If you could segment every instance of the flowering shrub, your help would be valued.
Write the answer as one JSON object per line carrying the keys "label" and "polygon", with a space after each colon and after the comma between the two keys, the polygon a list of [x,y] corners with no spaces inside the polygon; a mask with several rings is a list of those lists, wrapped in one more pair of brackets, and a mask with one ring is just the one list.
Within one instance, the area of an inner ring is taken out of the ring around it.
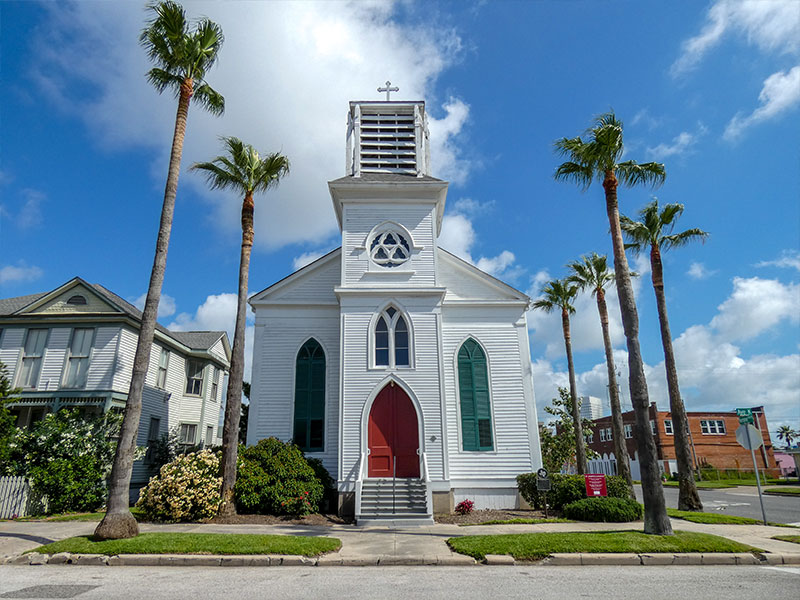
{"label": "flowering shrub", "polygon": [[49,512],[86,511],[95,510],[104,504],[106,497],[106,479],[110,473],[116,446],[116,439],[122,419],[121,413],[115,411],[96,416],[83,414],[79,409],[64,409],[46,416],[29,431],[18,430],[11,446],[11,469],[13,474],[26,476],[31,479],[34,493],[38,497],[47,496]]}
{"label": "flowering shrub", "polygon": [[137,506],[142,509],[146,518],[157,521],[172,522],[192,521],[214,517],[217,513],[221,500],[221,484],[219,456],[211,451],[205,450],[180,456],[162,467],[158,475],[154,476],[141,491]]}
{"label": "flowering shrub", "polygon": [[474,501],[466,499],[457,504],[455,507],[455,512],[461,515],[466,515],[471,513],[473,509],[474,505]]}
{"label": "flowering shrub", "polygon": [[299,448],[293,444],[283,442],[275,438],[261,439],[256,445],[240,449],[237,478],[234,491],[237,510],[242,513],[271,514],[278,515],[283,514],[300,515],[316,512],[323,495],[323,485]]}

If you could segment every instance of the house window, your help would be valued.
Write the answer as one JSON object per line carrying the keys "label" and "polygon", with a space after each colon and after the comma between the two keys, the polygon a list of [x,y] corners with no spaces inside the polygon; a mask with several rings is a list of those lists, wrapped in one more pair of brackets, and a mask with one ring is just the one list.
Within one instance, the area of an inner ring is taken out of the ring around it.
{"label": "house window", "polygon": [[296,360],[295,386],[294,425],[294,442],[301,450],[309,452],[322,451],[324,447],[325,376],[325,356],[322,347],[313,337],[307,341],[298,352]]}
{"label": "house window", "polygon": [[606,437],[607,441],[611,441],[612,439],[612,430],[611,428],[607,428],[606,431]]}
{"label": "house window", "polygon": [[410,334],[408,325],[402,313],[395,308],[391,306],[382,312],[375,324],[374,339],[374,364],[378,367],[410,367]]}
{"label": "house window", "polygon": [[592,444],[593,442],[593,432],[592,434],[591,432],[586,435],[587,442],[588,444]]}
{"label": "house window", "polygon": [[481,347],[474,339],[469,338],[461,347],[458,353],[458,372],[461,416],[463,451],[493,451],[493,442],[488,374],[486,357]]}
{"label": "house window", "polygon": [[70,305],[83,306],[87,305],[87,301],[85,297],[81,295],[72,295],[66,302],[66,304]]}
{"label": "house window", "polygon": [[65,381],[65,387],[70,388],[81,388],[85,387],[89,364],[90,354],[94,330],[87,328],[75,328],[72,333],[72,338],[69,350],[69,356]]}
{"label": "house window", "polygon": [[705,435],[722,435],[726,433],[724,421],[722,420],[701,420],[701,433]]}
{"label": "house window", "polygon": [[213,426],[207,426],[206,430],[205,443],[206,446],[211,446],[213,442]]}
{"label": "house window", "polygon": [[26,339],[23,351],[23,356],[18,385],[23,388],[35,388],[38,382],[41,364],[48,333],[48,329],[29,329],[26,335]]}
{"label": "house window", "polygon": [[650,424],[652,433],[654,436],[657,433],[656,424],[654,420],[650,420]]}
{"label": "house window", "polygon": [[185,445],[194,445],[196,442],[197,424],[190,424],[184,423],[180,425],[179,436],[179,443]]}
{"label": "house window", "polygon": [[187,371],[186,394],[191,395],[200,396],[202,393],[202,389],[204,366],[202,362],[194,360],[189,360],[187,363]]}
{"label": "house window", "polygon": [[664,423],[665,433],[668,435],[673,435],[673,430],[672,421],[670,420],[665,420]]}
{"label": "house window", "polygon": [[160,423],[160,419],[156,417],[151,417],[150,420],[148,432],[148,446],[145,461],[148,463],[152,463],[154,459],[153,455],[154,451],[154,443],[158,441],[159,437]]}
{"label": "house window", "polygon": [[158,371],[157,376],[156,387],[161,389],[165,389],[166,383],[167,372],[169,361],[169,351],[163,347],[160,352]]}
{"label": "house window", "polygon": [[633,436],[633,428],[631,424],[625,424],[624,427],[624,435],[626,439],[631,439]]}
{"label": "house window", "polygon": [[220,370],[212,365],[212,373],[211,396],[211,401],[216,402],[218,397],[218,390]]}
{"label": "house window", "polygon": [[374,263],[380,266],[390,268],[396,267],[406,262],[410,257],[410,245],[404,236],[394,230],[389,230],[377,234],[373,239],[370,245],[370,257]]}
{"label": "house window", "polygon": [[606,441],[606,430],[605,428],[601,428],[599,431],[600,435],[600,441],[602,442]]}

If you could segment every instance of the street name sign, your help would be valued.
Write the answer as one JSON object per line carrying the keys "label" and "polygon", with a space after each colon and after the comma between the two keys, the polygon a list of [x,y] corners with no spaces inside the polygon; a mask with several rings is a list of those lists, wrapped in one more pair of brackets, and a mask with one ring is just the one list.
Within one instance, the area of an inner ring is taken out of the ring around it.
{"label": "street name sign", "polygon": [[754,420],[753,416],[752,409],[748,408],[737,408],[736,411],[739,419],[739,423],[743,425],[746,424],[753,424]]}

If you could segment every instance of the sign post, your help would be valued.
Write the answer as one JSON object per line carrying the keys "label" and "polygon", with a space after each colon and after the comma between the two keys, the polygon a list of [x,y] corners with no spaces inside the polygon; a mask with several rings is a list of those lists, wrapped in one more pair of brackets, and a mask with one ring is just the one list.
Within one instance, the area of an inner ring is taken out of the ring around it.
{"label": "sign post", "polygon": [[[759,431],[752,424],[752,413],[750,409],[737,409],[737,413],[741,424],[736,433],[737,442],[743,447],[750,450],[756,478],[758,492],[762,515],[764,525],[767,526],[767,519],[764,506],[759,473],[755,456],[755,450],[763,444],[763,440]],[[742,419],[747,419],[749,413],[750,422]]]}
{"label": "sign post", "polygon": [[551,489],[551,483],[548,472],[544,467],[537,470],[537,478],[536,482],[537,486],[537,491],[541,491],[543,493],[544,503],[544,515],[546,519],[548,517],[547,500],[546,492]]}

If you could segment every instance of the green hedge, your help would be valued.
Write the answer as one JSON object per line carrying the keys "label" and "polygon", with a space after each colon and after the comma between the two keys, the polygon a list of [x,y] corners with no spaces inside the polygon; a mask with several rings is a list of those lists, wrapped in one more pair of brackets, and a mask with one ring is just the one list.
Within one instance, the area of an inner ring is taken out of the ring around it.
{"label": "green hedge", "polygon": [[275,438],[261,439],[257,444],[240,450],[237,478],[235,486],[235,499],[237,510],[241,513],[302,515],[317,512],[324,493],[324,486],[314,471],[322,468],[321,463],[309,464],[302,452],[296,445],[283,442]]}
{"label": "green hedge", "polygon": [[563,506],[563,516],[572,520],[598,522],[626,522],[639,520],[643,513],[643,506],[634,500],[627,498],[605,497],[592,497],[576,501]]}
{"label": "green hedge", "polygon": [[[586,498],[584,476],[578,475],[552,474],[550,478],[551,482],[551,489],[547,494],[548,507],[553,509],[560,510],[567,504]],[[517,475],[518,488],[522,497],[535,508],[540,509],[544,508],[544,498],[541,492],[536,491],[536,472]],[[630,498],[626,480],[621,476],[606,476],[608,497],[617,498]]]}

